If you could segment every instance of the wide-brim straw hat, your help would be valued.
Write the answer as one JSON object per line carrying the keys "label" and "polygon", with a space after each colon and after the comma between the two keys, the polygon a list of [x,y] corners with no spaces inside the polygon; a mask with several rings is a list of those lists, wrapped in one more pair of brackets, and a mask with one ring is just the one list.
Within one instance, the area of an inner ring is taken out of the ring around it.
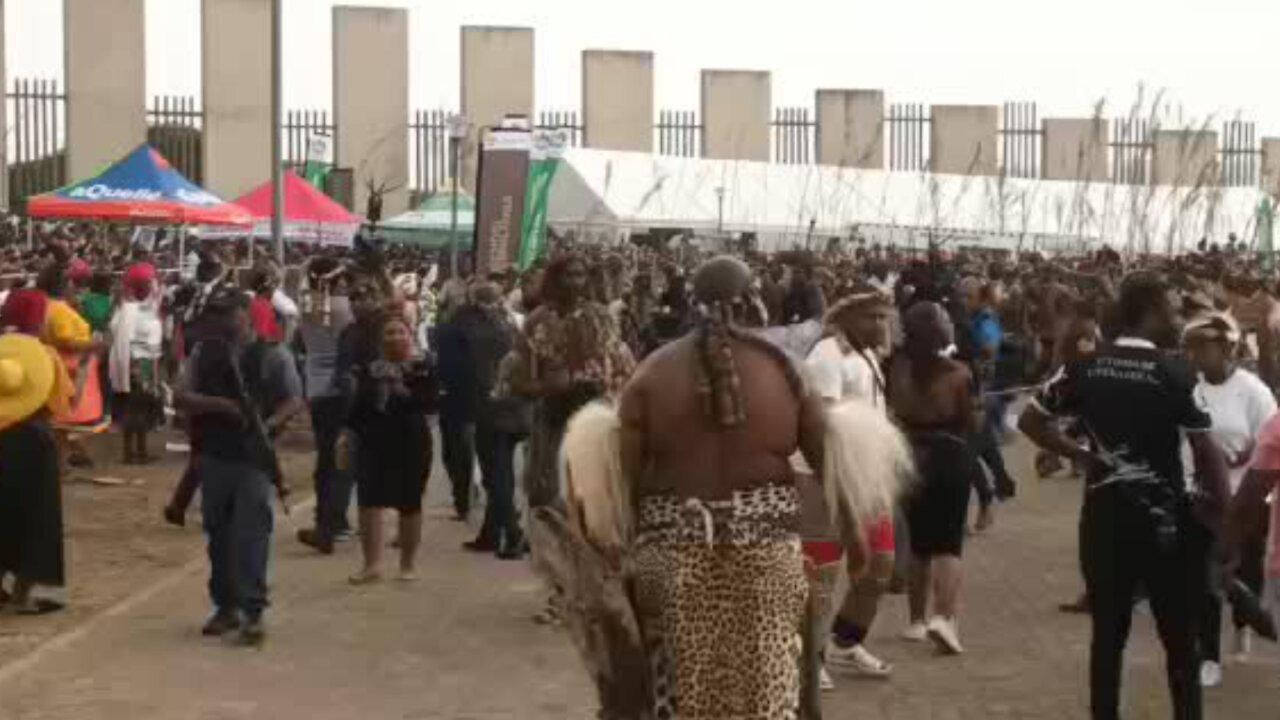
{"label": "wide-brim straw hat", "polygon": [[4,429],[24,420],[34,414],[48,402],[54,387],[56,370],[50,353],[38,339],[22,334],[9,334],[0,337],[0,429]]}

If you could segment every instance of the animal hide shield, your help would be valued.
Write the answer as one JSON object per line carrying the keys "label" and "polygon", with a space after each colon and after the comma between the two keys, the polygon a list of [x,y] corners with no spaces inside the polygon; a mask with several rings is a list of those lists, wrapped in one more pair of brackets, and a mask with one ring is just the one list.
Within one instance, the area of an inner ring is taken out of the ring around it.
{"label": "animal hide shield", "polygon": [[563,620],[598,690],[601,720],[652,720],[652,698],[648,660],[627,579],[625,552],[632,528],[630,494],[621,471],[618,449],[618,419],[613,409],[605,403],[592,403],[578,412],[568,423],[560,455],[560,472],[568,509],[546,505],[533,511],[529,530],[535,570],[559,592]]}

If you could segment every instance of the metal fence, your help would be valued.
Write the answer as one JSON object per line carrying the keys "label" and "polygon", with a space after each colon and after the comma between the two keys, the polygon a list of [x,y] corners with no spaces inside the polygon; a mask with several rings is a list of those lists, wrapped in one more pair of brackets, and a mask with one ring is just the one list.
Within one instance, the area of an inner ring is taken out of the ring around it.
{"label": "metal fence", "polygon": [[1041,169],[1041,150],[1043,139],[1043,131],[1040,125],[1037,105],[1033,102],[1010,102],[1003,105],[1003,120],[1000,131],[1001,136],[999,145],[1002,153],[1001,170],[1005,177],[1034,179],[1040,177]]}
{"label": "metal fence", "polygon": [[808,164],[814,161],[814,150],[816,130],[816,122],[812,119],[809,108],[775,108],[772,124],[773,139],[772,154],[774,163],[789,164]]}
{"label": "metal fence", "polygon": [[66,96],[56,80],[17,78],[7,94],[6,101],[10,127],[5,129],[8,152],[8,203],[11,208],[21,207],[28,196],[53,190],[66,184],[65,161]]}
{"label": "metal fence", "polygon": [[1223,172],[1222,185],[1229,187],[1254,187],[1260,184],[1261,149],[1258,143],[1255,123],[1242,121],[1230,121],[1223,124],[1222,135],[1221,163]]}
{"label": "metal fence", "polygon": [[885,122],[888,128],[890,148],[890,169],[901,171],[925,171],[929,164],[928,149],[930,144],[932,123],[930,107],[922,104],[891,104]]}
{"label": "metal fence", "polygon": [[561,130],[567,132],[569,147],[581,147],[584,129],[580,121],[578,111],[543,111],[538,114],[538,121],[535,127],[540,130]]}
{"label": "metal fence", "polygon": [[287,111],[284,128],[284,156],[286,164],[300,167],[306,163],[309,144],[312,138],[317,135],[327,137],[332,141],[335,135],[336,125],[331,121],[329,111],[305,109]]}
{"label": "metal fence", "polygon": [[415,200],[434,194],[445,188],[452,178],[452,165],[449,149],[450,138],[448,121],[451,113],[440,109],[416,111],[410,124],[411,144],[413,154],[410,171],[410,182],[411,194]]}
{"label": "metal fence", "polygon": [[696,157],[701,156],[702,126],[695,111],[682,111],[664,110],[659,113],[657,128],[659,154],[682,157]]}
{"label": "metal fence", "polygon": [[1153,152],[1153,146],[1150,122],[1139,118],[1120,118],[1114,120],[1110,142],[1113,182],[1124,184],[1147,184],[1151,176],[1151,159]]}
{"label": "metal fence", "polygon": [[198,185],[203,184],[203,113],[193,96],[155,96],[147,110],[147,140],[177,170],[187,178]]}

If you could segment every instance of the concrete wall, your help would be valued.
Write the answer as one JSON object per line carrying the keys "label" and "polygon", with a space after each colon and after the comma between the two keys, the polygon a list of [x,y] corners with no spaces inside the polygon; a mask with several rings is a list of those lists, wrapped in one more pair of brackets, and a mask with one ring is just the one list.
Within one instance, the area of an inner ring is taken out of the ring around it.
{"label": "concrete wall", "polygon": [[582,52],[583,70],[584,145],[590,148],[651,153],[654,147],[654,57],[652,52],[590,50]]}
{"label": "concrete wall", "polygon": [[1104,181],[1109,178],[1108,155],[1108,129],[1106,121],[1100,118],[1073,119],[1044,119],[1043,125],[1041,178],[1052,180],[1083,181]]}
{"label": "concrete wall", "polygon": [[933,173],[993,176],[999,173],[997,145],[999,115],[1000,109],[996,106],[935,106],[931,108],[932,118],[930,153],[930,168]]}
{"label": "concrete wall", "polygon": [[384,196],[383,216],[385,220],[408,209],[408,128],[409,108],[408,53],[409,19],[407,10],[369,7],[335,7],[333,11],[335,143],[337,165],[354,169],[355,212],[364,214],[369,196],[368,182],[400,188]]}
{"label": "concrete wall", "polygon": [[1280,197],[1280,138],[1263,138],[1261,142],[1261,186],[1263,190],[1270,193],[1274,196]]}
{"label": "concrete wall", "polygon": [[751,160],[768,162],[771,157],[770,115],[772,111],[771,78],[770,72],[725,70],[703,70],[702,75],[701,98],[702,156],[711,159]]}
{"label": "concrete wall", "polygon": [[65,69],[67,92],[67,172],[69,181],[80,181],[97,173],[146,140],[145,32],[144,0],[64,0]]}
{"label": "concrete wall", "polygon": [[1156,130],[1152,136],[1153,147],[1151,179],[1153,185],[1200,186],[1217,186],[1221,184],[1221,169],[1218,159],[1218,133],[1213,131],[1175,130]]}
{"label": "concrete wall", "polygon": [[271,66],[272,0],[203,0],[203,92],[204,124],[203,142],[205,187],[226,199],[235,199],[270,178],[272,153],[271,118]]}
{"label": "concrete wall", "polygon": [[476,172],[476,155],[482,127],[496,127],[507,114],[525,115],[534,123],[534,100],[535,36],[532,28],[464,26],[461,30],[461,112],[470,127],[463,153],[462,184],[474,191]]}
{"label": "concrete wall", "polygon": [[817,147],[817,160],[818,164],[865,169],[883,169],[885,165],[884,150],[886,141],[884,131],[885,100],[883,90],[819,90],[816,95]]}

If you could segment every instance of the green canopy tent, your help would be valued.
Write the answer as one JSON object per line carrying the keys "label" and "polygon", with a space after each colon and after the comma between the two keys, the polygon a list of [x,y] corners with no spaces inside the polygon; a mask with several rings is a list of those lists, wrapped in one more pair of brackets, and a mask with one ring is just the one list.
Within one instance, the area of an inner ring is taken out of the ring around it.
{"label": "green canopy tent", "polygon": [[[379,231],[388,242],[392,243],[416,245],[428,249],[449,249],[453,195],[449,193],[439,193],[426,198],[418,208],[389,219],[379,225]],[[457,197],[457,239],[459,250],[470,250],[474,233],[475,203],[474,198],[462,192]]]}

